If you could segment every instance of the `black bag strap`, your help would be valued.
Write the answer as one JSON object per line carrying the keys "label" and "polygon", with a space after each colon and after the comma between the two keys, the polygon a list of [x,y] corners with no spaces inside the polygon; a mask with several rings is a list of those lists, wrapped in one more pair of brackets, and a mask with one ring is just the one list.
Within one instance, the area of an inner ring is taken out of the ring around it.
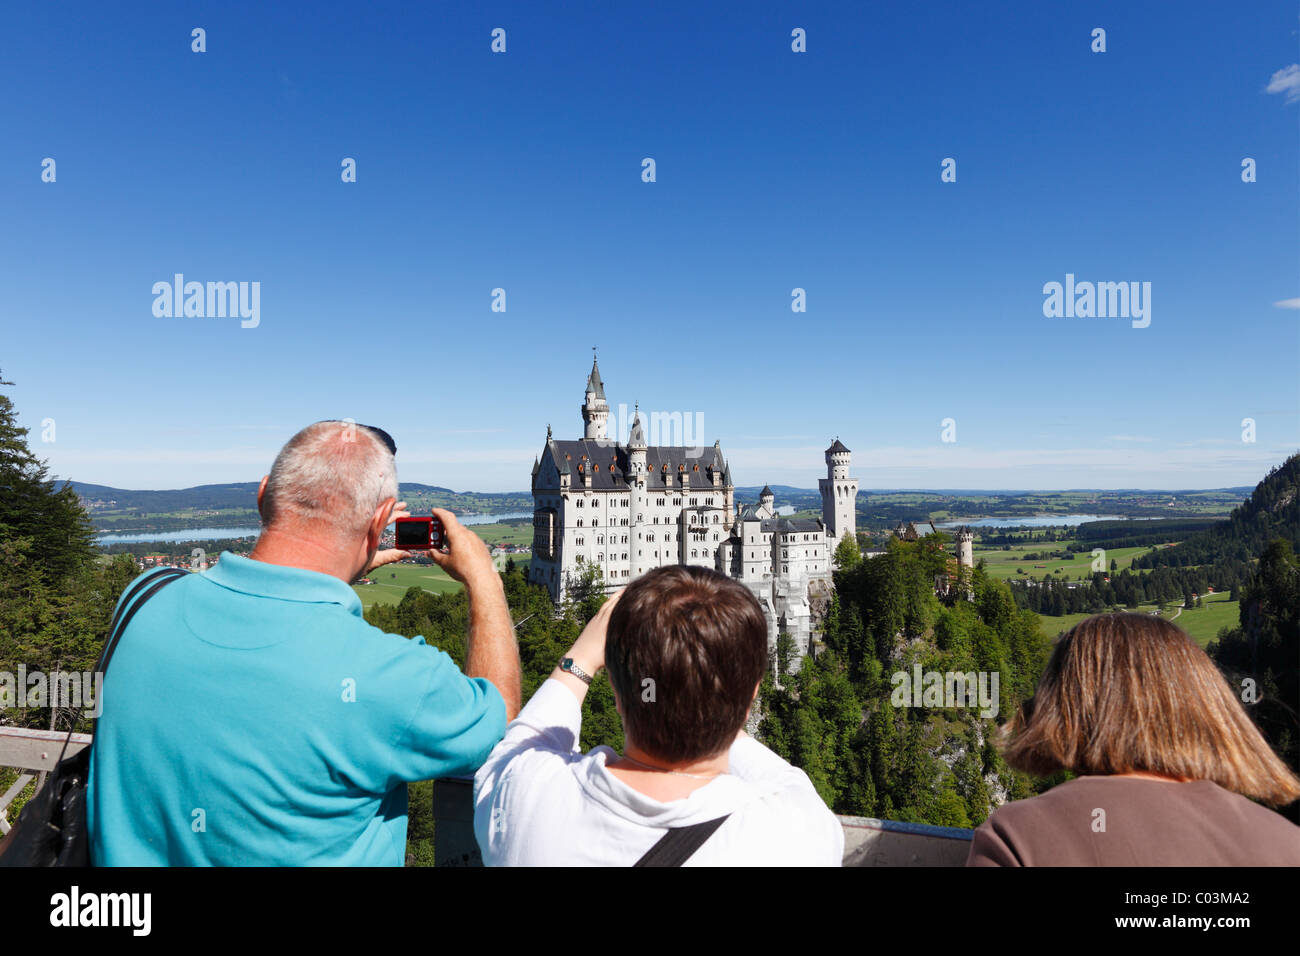
{"label": "black bag strap", "polygon": [[[120,601],[111,624],[109,634],[95,670],[102,674],[106,671],[109,663],[122,634],[140,607],[160,589],[173,581],[190,573],[182,568],[168,567],[142,578]],[[134,598],[136,594],[140,595],[138,599]]]}
{"label": "black bag strap", "polygon": [[683,827],[670,829],[635,863],[633,867],[679,867],[694,854],[728,818],[730,814],[700,823]]}
{"label": "black bag strap", "polygon": [[[140,607],[161,588],[190,572],[180,568],[167,567],[145,576],[125,592],[116,609],[105,644],[96,667],[96,672],[103,675],[123,632]],[[59,763],[63,759],[74,730],[70,729],[61,749]],[[91,748],[95,741],[92,735]]]}

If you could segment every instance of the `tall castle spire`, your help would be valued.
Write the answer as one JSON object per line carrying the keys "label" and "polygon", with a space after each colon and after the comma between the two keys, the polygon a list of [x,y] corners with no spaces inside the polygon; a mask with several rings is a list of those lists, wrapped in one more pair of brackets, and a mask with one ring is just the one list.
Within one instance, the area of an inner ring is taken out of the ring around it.
{"label": "tall castle spire", "polygon": [[580,407],[584,423],[584,439],[605,440],[609,411],[595,355],[593,353],[593,366],[586,385],[584,404]]}

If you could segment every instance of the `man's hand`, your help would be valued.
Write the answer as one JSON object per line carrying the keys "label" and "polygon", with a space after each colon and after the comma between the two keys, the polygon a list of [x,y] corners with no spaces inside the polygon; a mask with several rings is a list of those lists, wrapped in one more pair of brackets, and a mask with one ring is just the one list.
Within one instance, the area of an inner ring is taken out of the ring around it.
{"label": "man's hand", "polygon": [[[364,574],[368,575],[373,571],[382,566],[412,557],[411,552],[395,548],[377,551]],[[388,525],[392,525],[399,517],[410,517],[406,502],[397,502],[390,513]]]}
{"label": "man's hand", "polygon": [[444,509],[432,509],[432,513],[442,521],[447,551],[433,550],[428,553],[431,559],[454,579],[471,588],[485,581],[501,582],[487,546],[479,536],[458,521],[454,514]]}

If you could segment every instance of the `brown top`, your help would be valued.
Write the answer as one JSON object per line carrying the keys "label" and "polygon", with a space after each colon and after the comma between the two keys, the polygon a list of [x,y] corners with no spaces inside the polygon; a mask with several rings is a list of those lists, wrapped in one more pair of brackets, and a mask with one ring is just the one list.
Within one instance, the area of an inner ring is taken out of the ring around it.
{"label": "brown top", "polygon": [[1300,828],[1275,812],[1206,780],[1179,782],[1118,776],[1085,776],[1063,783],[1036,797],[1004,804],[976,829],[966,866],[1300,866]]}

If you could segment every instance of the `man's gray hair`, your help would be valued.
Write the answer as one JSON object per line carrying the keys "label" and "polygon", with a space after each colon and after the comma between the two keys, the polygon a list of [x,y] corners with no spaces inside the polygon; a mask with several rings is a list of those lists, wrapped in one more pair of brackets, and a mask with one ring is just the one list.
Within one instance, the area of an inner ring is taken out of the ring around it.
{"label": "man's gray hair", "polygon": [[324,523],[345,537],[363,534],[378,505],[387,498],[396,498],[398,490],[394,456],[380,439],[366,427],[349,422],[323,421],[306,427],[291,438],[280,451],[271,469],[262,504],[264,526],[269,527],[284,518]]}

